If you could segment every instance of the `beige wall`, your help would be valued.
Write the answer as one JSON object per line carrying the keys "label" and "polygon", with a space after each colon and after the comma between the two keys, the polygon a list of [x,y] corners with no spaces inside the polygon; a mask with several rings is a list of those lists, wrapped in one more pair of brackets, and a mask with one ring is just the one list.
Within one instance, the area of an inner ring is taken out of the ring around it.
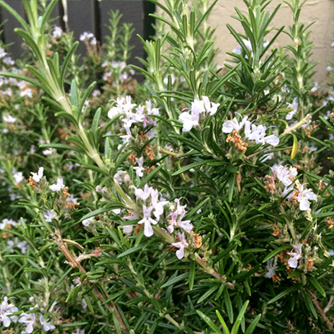
{"label": "beige wall", "polygon": [[[311,28],[311,39],[315,45],[313,49],[313,59],[320,62],[315,69],[317,72],[314,78],[323,84],[326,82],[326,76],[327,72],[328,60],[334,61],[334,49],[330,46],[334,39],[334,0],[307,0],[301,12],[301,22],[308,24],[313,21],[317,21]],[[231,51],[238,45],[226,26],[227,23],[231,24],[238,32],[242,32],[241,24],[230,16],[236,15],[234,7],[238,7],[244,15],[247,13],[247,8],[242,0],[219,0],[212,12],[209,21],[212,27],[217,26],[216,34],[217,42],[217,47],[221,48],[221,52],[218,56],[217,60],[219,64],[223,64],[226,57],[224,52]],[[267,8],[271,11],[280,3],[283,3],[273,22],[273,26],[280,27],[284,25],[287,29],[292,22],[292,13],[288,6],[280,0],[273,0]],[[282,33],[278,38],[277,42],[275,46],[287,45],[290,41],[289,37]]]}

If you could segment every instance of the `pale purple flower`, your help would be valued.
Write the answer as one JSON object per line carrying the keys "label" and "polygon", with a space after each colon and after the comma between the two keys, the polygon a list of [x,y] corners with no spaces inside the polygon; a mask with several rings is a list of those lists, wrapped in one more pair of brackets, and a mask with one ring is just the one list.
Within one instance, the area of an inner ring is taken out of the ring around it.
{"label": "pale purple flower", "polygon": [[184,233],[180,233],[180,231],[178,234],[179,242],[172,243],[171,245],[180,249],[176,251],[176,256],[179,258],[177,259],[182,259],[184,256],[184,249],[189,246],[188,245],[187,241],[186,241]]}
{"label": "pale purple flower", "polygon": [[25,254],[28,248],[28,243],[25,241],[20,241],[22,242],[18,242],[16,246],[21,250],[21,254]]}
{"label": "pale purple flower", "polygon": [[136,172],[136,174],[140,177],[144,176],[143,175],[143,170],[144,172],[145,168],[143,168],[143,159],[144,159],[142,156],[140,159],[136,158],[136,162],[138,165],[138,167],[133,167],[133,168]]}
{"label": "pale purple flower", "polygon": [[13,305],[15,304],[9,304],[8,301],[8,297],[5,296],[3,301],[0,305],[0,325],[2,322],[4,327],[9,327],[11,322],[16,322],[17,320],[17,316],[11,316],[12,313],[18,312],[18,309]]}
{"label": "pale purple flower", "polygon": [[312,87],[311,92],[316,92],[318,90],[319,86],[318,82],[315,82],[315,84],[313,88]]}
{"label": "pale purple flower", "polygon": [[273,278],[271,277],[275,274],[275,270],[279,267],[277,266],[273,266],[273,262],[274,260],[273,258],[268,261],[267,260],[267,265],[266,267],[268,271],[265,276],[268,278]]}
{"label": "pale purple flower", "polygon": [[58,178],[57,180],[57,184],[54,184],[50,186],[49,185],[49,189],[53,191],[60,191],[64,186],[63,180],[62,178]]}
{"label": "pale purple flower", "polygon": [[26,330],[25,328],[26,333],[32,333],[33,331],[33,326],[35,323],[36,318],[36,314],[35,313],[25,314],[27,313],[22,313],[20,316],[19,322],[22,323],[24,323],[26,326]]}
{"label": "pale purple flower", "polygon": [[177,226],[177,213],[172,212],[170,216],[172,217],[170,218],[172,219],[168,220],[169,226],[168,225],[167,230],[171,233],[173,233],[174,229],[174,226]]}
{"label": "pale purple flower", "polygon": [[114,176],[115,180],[119,182],[120,184],[124,181],[123,180],[121,176],[124,174],[126,174],[126,172],[121,170],[119,170],[119,172],[118,170]]}
{"label": "pale purple flower", "polygon": [[140,189],[136,188],[135,191],[135,195],[138,200],[138,198],[144,201],[146,201],[149,197],[151,194],[153,190],[153,188],[148,186],[146,183],[143,189]]}
{"label": "pale purple flower", "polygon": [[158,222],[151,218],[151,213],[153,209],[153,207],[152,206],[148,208],[144,205],[143,206],[143,219],[138,222],[138,224],[144,224],[144,235],[148,237],[152,236],[154,233],[153,229],[151,225],[151,224],[156,225],[157,223]]}
{"label": "pale purple flower", "polygon": [[26,241],[21,241],[20,243],[17,237],[15,237],[14,240],[8,240],[7,243],[7,248],[11,250],[10,251],[12,254],[14,251],[14,247],[16,247],[20,249],[22,254],[25,254],[28,248],[28,245]]}
{"label": "pale purple flower", "polygon": [[80,37],[80,41],[84,41],[89,40],[95,37],[94,36],[92,33],[88,32],[85,32],[81,34]]}
{"label": "pale purple flower", "polygon": [[52,155],[53,151],[52,148],[50,148],[42,151],[43,155]]}
{"label": "pale purple flower", "polygon": [[40,318],[40,322],[44,330],[44,331],[48,332],[46,331],[53,331],[56,327],[49,322],[48,323],[48,319],[46,320],[45,320],[43,315],[41,313]]}
{"label": "pale purple flower", "polygon": [[55,214],[54,210],[48,210],[45,212],[43,212],[43,214],[45,218],[46,222],[52,222],[52,219],[56,217]]}
{"label": "pale purple flower", "polygon": [[82,221],[82,223],[85,227],[89,226],[90,222],[92,222],[94,219],[94,217],[89,217],[91,218],[88,218]]}
{"label": "pale purple flower", "polygon": [[298,98],[296,98],[298,97],[294,98],[293,102],[287,106],[288,109],[292,109],[292,111],[287,114],[286,117],[287,120],[291,120],[294,114],[297,112],[298,108]]}
{"label": "pale purple flower", "polygon": [[71,333],[73,334],[85,334],[84,331],[85,330],[76,329],[76,330]]}
{"label": "pale purple flower", "polygon": [[193,225],[192,225],[190,220],[183,221],[180,219],[177,223],[179,227],[180,227],[186,231],[186,232],[190,232],[193,228]]}
{"label": "pale purple flower", "polygon": [[15,63],[11,57],[7,56],[8,57],[3,58],[3,63],[4,63],[9,66],[11,66],[15,64]]}
{"label": "pale purple flower", "polygon": [[85,309],[87,308],[87,303],[84,298],[83,298],[81,302],[82,308]]}
{"label": "pale purple flower", "polygon": [[62,30],[60,27],[56,26],[53,31],[52,34],[53,37],[56,38],[61,37],[63,31]]}
{"label": "pale purple flower", "polygon": [[182,206],[181,204],[180,206],[180,199],[175,199],[175,202],[177,205],[175,213],[176,213],[181,216],[181,219],[185,216],[186,210],[185,211],[186,205]]}
{"label": "pale purple flower", "polygon": [[[120,226],[123,228],[124,233],[130,234],[133,230],[134,225],[124,225]],[[137,212],[133,211],[132,214],[125,217],[123,218],[126,220],[134,220],[138,219],[138,215]]]}
{"label": "pale purple flower", "polygon": [[4,49],[0,47],[0,59],[6,56],[7,55],[7,51],[6,53]]}
{"label": "pale purple flower", "polygon": [[162,198],[158,199],[159,195],[159,194],[158,190],[152,190],[151,193],[151,202],[154,209],[154,211],[153,213],[156,219],[159,220],[161,215],[164,213],[164,206],[170,203]]}
{"label": "pale purple flower", "polygon": [[159,108],[152,108],[152,103],[149,99],[147,102],[146,100],[146,106],[147,114],[150,115],[154,115],[158,116],[160,114],[159,112]]}
{"label": "pale purple flower", "polygon": [[57,303],[58,302],[53,302],[49,310],[49,312],[52,312],[55,307]]}

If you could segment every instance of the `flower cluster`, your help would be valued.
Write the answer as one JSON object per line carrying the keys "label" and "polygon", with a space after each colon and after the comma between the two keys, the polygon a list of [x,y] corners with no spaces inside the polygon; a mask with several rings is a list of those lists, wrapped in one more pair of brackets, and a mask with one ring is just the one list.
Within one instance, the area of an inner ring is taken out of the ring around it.
{"label": "flower cluster", "polygon": [[216,114],[217,110],[220,105],[219,103],[211,103],[207,96],[203,96],[202,100],[197,98],[192,102],[190,110],[180,114],[179,119],[183,124],[182,132],[188,132],[194,127],[200,127],[201,118],[209,115],[211,116]]}
{"label": "flower cluster", "polygon": [[80,35],[80,41],[82,41],[90,45],[95,45],[93,46],[97,45],[97,42],[96,38],[93,33],[87,32],[85,32]]}
{"label": "flower cluster", "polygon": [[[151,116],[159,116],[159,109],[152,106],[151,101],[147,101],[145,106],[141,105],[137,106],[137,105],[131,102],[131,96],[125,96],[127,97],[117,98],[116,105],[111,108],[108,113],[108,118],[112,119],[118,115],[124,113],[125,117],[122,120],[123,128],[127,134],[121,137],[124,142],[128,142],[131,137],[131,125],[138,123],[145,128],[149,125],[156,126],[156,122],[152,118]],[[155,133],[154,129],[153,129],[145,134],[149,138],[154,137]]]}
{"label": "flower cluster", "polygon": [[[281,191],[281,196],[288,199],[291,203],[295,204],[299,203],[299,208],[301,211],[305,211],[309,210],[310,206],[310,201],[317,201],[317,195],[313,193],[313,191],[300,184],[298,180],[294,181],[297,176],[297,168],[289,166],[284,166],[275,164],[273,167],[271,167],[273,174],[273,183],[277,179],[284,184],[284,188],[282,192]],[[275,186],[274,183],[271,187],[267,182],[267,191],[274,190]],[[272,193],[274,191],[269,191]]]}
{"label": "flower cluster", "polygon": [[113,88],[117,85],[115,81],[112,82],[112,79],[115,79],[115,77],[119,77],[119,80],[121,84],[123,84],[128,80],[135,74],[135,71],[131,68],[129,68],[125,61],[116,61],[114,60],[110,63],[107,59],[101,66],[105,68],[105,72],[103,76],[103,80],[108,82],[109,83],[113,82],[112,83]]}
{"label": "flower cluster", "polygon": [[267,127],[263,125],[257,125],[248,120],[248,116],[244,116],[240,123],[236,118],[228,120],[223,123],[223,132],[228,134],[232,133],[236,135],[243,131],[245,139],[249,142],[253,141],[257,144],[259,143],[272,145],[273,146],[277,146],[279,143],[279,138],[274,135],[266,135]]}

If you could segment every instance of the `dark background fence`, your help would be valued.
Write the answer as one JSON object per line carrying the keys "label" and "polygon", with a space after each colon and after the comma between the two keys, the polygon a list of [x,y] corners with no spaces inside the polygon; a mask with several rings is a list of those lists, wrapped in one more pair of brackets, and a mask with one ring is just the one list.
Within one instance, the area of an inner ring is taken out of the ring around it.
{"label": "dark background fence", "polygon": [[[86,31],[92,32],[100,43],[106,42],[105,36],[109,31],[105,25],[108,23],[110,10],[119,10],[123,16],[120,23],[132,23],[135,30],[130,44],[134,46],[130,63],[141,66],[136,57],[145,57],[142,44],[137,34],[147,39],[155,33],[151,24],[155,22],[148,14],[155,12],[155,6],[149,0],[67,0],[68,14],[68,25],[70,30],[74,32],[75,39],[79,40],[80,34]],[[14,58],[19,58],[22,53],[21,45],[22,39],[12,30],[19,26],[18,22],[5,10],[0,5],[0,21],[4,23],[2,27],[3,32],[1,37],[4,42],[10,44],[9,51]],[[54,20],[53,24],[62,27],[65,31],[64,12],[63,1],[59,0],[52,14]],[[9,4],[23,17],[25,17],[24,7],[22,0],[4,0]],[[79,43],[78,53],[85,54],[85,47],[83,43]]]}

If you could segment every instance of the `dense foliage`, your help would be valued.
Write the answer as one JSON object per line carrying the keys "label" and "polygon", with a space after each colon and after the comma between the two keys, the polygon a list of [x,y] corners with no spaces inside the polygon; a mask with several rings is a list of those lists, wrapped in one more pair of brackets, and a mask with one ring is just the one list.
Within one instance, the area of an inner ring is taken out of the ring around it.
{"label": "dense foliage", "polygon": [[[287,0],[293,20],[291,27],[274,27],[271,22],[280,9],[280,4],[270,14],[267,0],[244,0],[249,12],[244,13],[237,8],[235,19],[241,23],[242,33],[227,25],[238,46],[229,53],[229,61],[221,68],[215,62],[216,48],[213,29],[208,24],[208,18],[217,1],[174,0],[154,1],[161,11],[155,15],[157,35],[151,40],[142,42],[148,57],[142,60],[143,68],[128,65],[131,49],[129,43],[133,30],[131,24],[120,25],[120,12],[110,12],[108,44],[102,46],[90,32],[83,32],[79,40],[87,46],[87,56],[79,58],[72,33],[50,25],[49,17],[57,1],[24,0],[27,22],[4,1],[0,0],[0,6],[11,13],[21,27],[15,30],[23,39],[27,57],[15,61],[7,54],[7,45],[0,45],[0,131],[0,230],[0,333],[132,333],[246,334],[257,333],[333,333],[334,182],[333,171],[334,100],[333,87],[324,92],[312,80],[316,63],[311,61],[312,43],[309,37],[310,27],[299,21],[302,4],[299,0]],[[287,33],[292,42],[280,50],[273,48],[274,41],[282,33]],[[134,79],[135,72],[145,77],[142,84]]]}

